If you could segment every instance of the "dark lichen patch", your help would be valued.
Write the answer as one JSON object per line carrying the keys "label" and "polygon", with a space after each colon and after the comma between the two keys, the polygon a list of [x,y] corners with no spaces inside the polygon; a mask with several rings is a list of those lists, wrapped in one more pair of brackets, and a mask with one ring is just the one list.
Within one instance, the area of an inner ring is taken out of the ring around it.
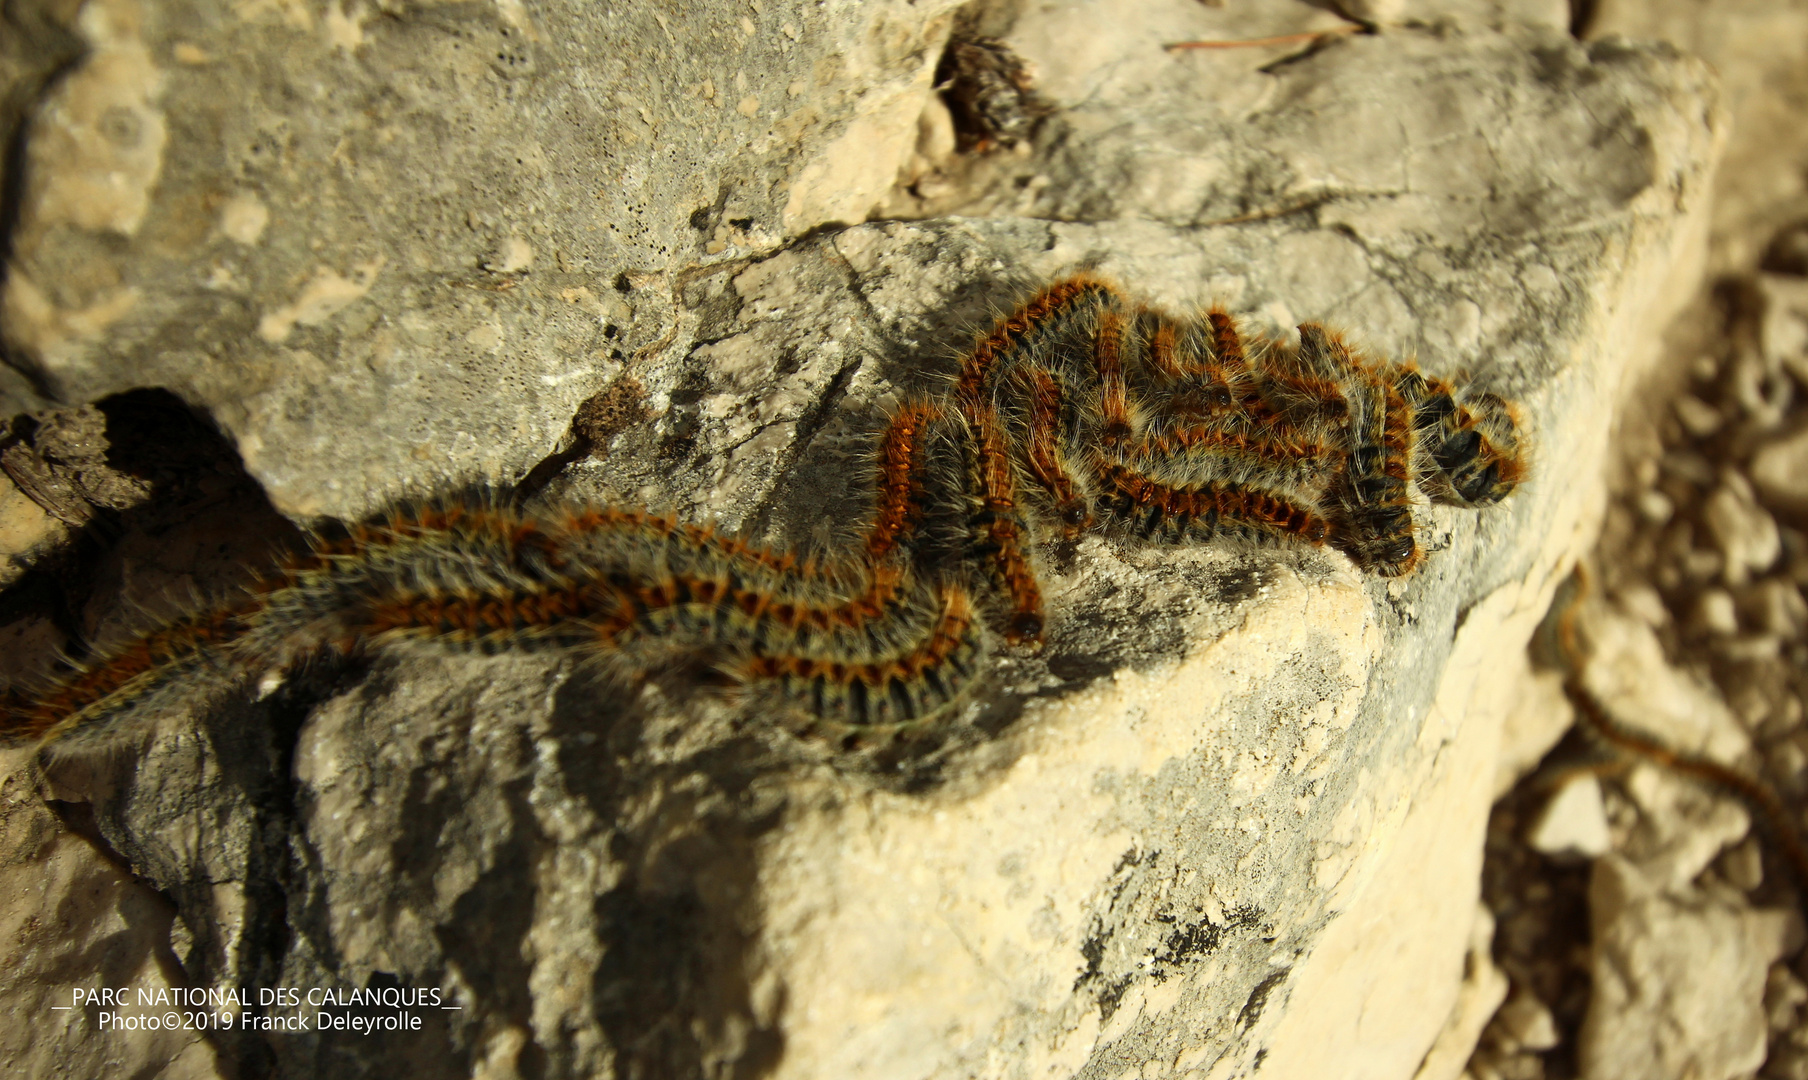
{"label": "dark lichen patch", "polygon": [[1209,591],[1204,595],[1207,600],[1226,605],[1236,605],[1253,598],[1269,583],[1273,568],[1272,563],[1252,559],[1238,562],[1207,575],[1206,580]]}
{"label": "dark lichen patch", "polygon": [[1175,924],[1174,928],[1151,953],[1150,973],[1157,982],[1164,982],[1182,966],[1217,951],[1229,937],[1240,931],[1255,931],[1266,938],[1274,930],[1263,922],[1263,912],[1255,906],[1245,904],[1226,911],[1224,922],[1216,923],[1204,916],[1181,923],[1173,914],[1157,914],[1156,921]]}
{"label": "dark lichen patch", "polygon": [[[1155,881],[1162,852],[1131,847],[1120,858],[1114,867],[1109,892],[1092,916],[1079,949],[1084,966],[1074,985],[1075,992],[1088,992],[1100,1009],[1102,1021],[1109,1020],[1131,988],[1143,977],[1162,984],[1237,941],[1251,938],[1272,941],[1276,931],[1266,912],[1256,904],[1240,904],[1223,911],[1220,922],[1207,915],[1201,905],[1190,905],[1188,914],[1180,914],[1173,903],[1156,899],[1163,892]],[[1182,877],[1184,866],[1169,866],[1165,876]]]}
{"label": "dark lichen patch", "polygon": [[1284,968],[1270,974],[1253,988],[1238,1015],[1236,1027],[1245,1031],[1259,1020],[1274,990],[1283,984],[1290,972],[1291,968]]}

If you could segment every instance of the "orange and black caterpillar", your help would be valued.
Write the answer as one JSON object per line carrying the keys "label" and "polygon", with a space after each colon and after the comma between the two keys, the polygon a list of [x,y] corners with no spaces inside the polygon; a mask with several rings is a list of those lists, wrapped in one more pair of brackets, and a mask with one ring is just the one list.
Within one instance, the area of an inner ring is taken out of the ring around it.
{"label": "orange and black caterpillar", "polygon": [[1042,537],[1101,529],[1141,539],[1329,543],[1371,572],[1396,577],[1419,562],[1412,507],[1416,493],[1459,506],[1487,506],[1508,495],[1526,474],[1515,410],[1496,395],[1466,392],[1408,365],[1365,362],[1317,324],[1301,326],[1299,344],[1246,343],[1223,311],[1184,321],[1133,303],[1101,279],[1077,275],[1044,288],[973,346],[946,398],[900,407],[877,442],[875,504],[861,543],[842,557],[807,561],[648,512],[592,507],[532,513],[485,501],[454,501],[407,508],[284,562],[239,601],[169,621],[76,666],[38,693],[7,692],[0,741],[59,746],[109,736],[124,718],[205,678],[255,679],[323,653],[349,654],[409,641],[483,650],[554,650],[583,657],[626,679],[681,660],[700,661],[831,729],[858,731],[916,723],[945,711],[981,672],[991,623],[1014,645],[1039,641],[1046,621],[1034,550]]}

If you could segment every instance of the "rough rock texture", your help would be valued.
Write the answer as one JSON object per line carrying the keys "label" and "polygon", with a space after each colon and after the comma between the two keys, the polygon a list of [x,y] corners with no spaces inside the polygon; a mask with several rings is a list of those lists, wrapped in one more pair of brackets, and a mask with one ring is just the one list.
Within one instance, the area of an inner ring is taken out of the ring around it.
{"label": "rough rock texture", "polygon": [[[1716,180],[1708,279],[1698,299],[1675,310],[1662,361],[1621,418],[1617,490],[1594,561],[1608,605],[1592,613],[1587,681],[1619,722],[1671,747],[1736,769],[1780,801],[1782,821],[1725,785],[1705,784],[1641,760],[1573,735],[1499,804],[1490,827],[1485,893],[1500,926],[1495,952],[1519,996],[1544,1002],[1557,1027],[1556,1045],[1534,1048],[1511,1037],[1506,1008],[1487,1029],[1468,1070],[1477,1080],[1670,1075],[1808,1077],[1808,1039],[1799,924],[1803,884],[1780,843],[1804,823],[1804,670],[1808,670],[1808,544],[1800,477],[1808,370],[1808,233],[1801,224],[1808,207],[1808,141],[1796,116],[1808,92],[1801,56],[1808,5],[1796,2],[1700,6],[1660,2],[1594,4],[1585,34],[1664,38],[1722,71],[1730,119],[1727,156]],[[1570,853],[1538,854],[1538,830],[1578,771],[1600,772],[1612,851],[1589,866]],[[1533,658],[1547,681],[1560,680],[1548,642]]]}
{"label": "rough rock texture", "polygon": [[609,383],[626,362],[673,343],[685,268],[774,246],[825,222],[858,221],[890,187],[912,143],[953,4],[867,3],[832,12],[801,0],[737,9],[703,4],[669,14],[647,5],[568,5],[160,4],[87,2],[59,33],[78,36],[85,56],[34,105],[1,314],[14,361],[44,394],[79,402],[140,385],[164,386],[207,410],[237,441],[249,467],[284,510],[301,516],[365,512],[389,491],[520,472],[553,448],[579,402]]}
{"label": "rough rock texture", "polygon": [[0,880],[0,931],[6,944],[5,963],[0,968],[0,997],[15,1020],[0,1031],[0,1060],[17,1076],[99,1076],[153,1063],[172,1079],[217,1076],[214,1051],[196,1033],[166,1030],[95,1033],[89,1015],[70,1007],[72,987],[102,984],[135,992],[185,984],[187,975],[170,960],[167,943],[173,912],[167,902],[148,889],[134,886],[127,873],[96,852],[89,842],[71,833],[43,802],[19,751],[0,759]]}
{"label": "rough rock texture", "polygon": [[[1690,1075],[1720,1080],[1749,1075],[1765,1062],[1769,1029],[1762,999],[1770,965],[1801,947],[1800,915],[1789,909],[1753,909],[1735,886],[1690,885],[1708,860],[1665,860],[1656,874],[1613,853],[1596,861],[1589,896],[1595,957],[1590,1017],[1581,1031],[1581,1074],[1611,1080],[1660,1075]],[[1705,842],[1692,845],[1710,858],[1719,852],[1721,838],[1706,832]],[[1667,781],[1649,773],[1633,778],[1648,790]],[[1684,822],[1695,832],[1687,813],[1668,816]]]}
{"label": "rough rock texture", "polygon": [[[1763,329],[1787,323],[1796,279],[1756,292],[1765,304],[1726,311],[1728,348],[1695,363],[1684,401],[1661,427],[1665,453],[1634,468],[1634,485],[1609,517],[1608,535],[1619,556],[1603,566],[1621,614],[1599,621],[1589,675],[1618,716],[1676,748],[1735,766],[1777,789],[1801,828],[1803,699],[1808,627],[1808,552],[1802,514],[1787,492],[1746,480],[1800,429],[1804,388],[1785,361],[1800,358],[1805,344]],[[1597,862],[1591,898],[1597,993],[1579,1037],[1590,1076],[1630,1076],[1715,1062],[1705,1076],[1735,1076],[1767,1062],[1770,1076],[1800,1075],[1805,1031],[1794,1007],[1772,1009],[1775,985],[1796,976],[1778,961],[1798,951],[1801,938],[1779,933],[1789,879],[1772,846],[1768,871],[1755,839],[1735,848],[1747,831],[1747,810],[1723,797],[1666,795],[1660,783],[1685,784],[1641,769],[1625,785],[1628,802],[1612,868]],[[1656,1058],[1627,1057],[1633,1045],[1648,1046]],[[1717,855],[1716,872],[1699,873]],[[1771,843],[1779,826],[1765,822]]]}
{"label": "rough rock texture", "polygon": [[[832,544],[861,509],[861,451],[893,401],[936,386],[968,339],[1033,282],[1086,266],[1176,309],[1218,300],[1272,333],[1311,318],[1346,328],[1366,348],[1474,377],[1522,403],[1539,445],[1538,480],[1493,512],[1422,508],[1428,566],[1397,584],[1367,579],[1326,551],[1151,550],[1095,536],[1043,560],[1053,615],[1046,651],[1004,654],[943,742],[897,756],[837,755],[667,679],[624,695],[555,660],[395,651],[366,666],[309,670],[255,698],[229,687],[158,717],[135,754],[49,764],[46,791],[90,816],[109,847],[175,904],[170,932],[137,937],[196,986],[438,986],[456,1005],[410,1036],[218,1034],[211,1047],[239,1069],[288,1075],[1205,1076],[1450,1077],[1500,983],[1477,958],[1476,878],[1515,656],[1595,525],[1609,412],[1692,250],[1715,144],[1709,79],[1670,52],[1618,43],[1582,48],[1545,20],[1490,13],[1295,49],[1171,54],[1162,43],[1335,26],[1316,8],[1267,27],[1177,0],[1130,21],[1112,3],[1048,5],[994,30],[1035,67],[1052,113],[1021,151],[956,159],[928,82],[954,18],[946,7],[764,5],[684,19],[639,8],[245,6],[230,12],[91,0],[75,22],[90,52],[36,107],[5,301],[10,353],[41,390],[76,401],[147,382],[170,388],[217,419],[278,508],[297,517],[361,512],[406,489],[524,473],[570,430],[592,452],[555,475],[545,496],[644,500],[784,542]],[[862,218],[881,201],[890,212],[1014,214],[808,230]]]}

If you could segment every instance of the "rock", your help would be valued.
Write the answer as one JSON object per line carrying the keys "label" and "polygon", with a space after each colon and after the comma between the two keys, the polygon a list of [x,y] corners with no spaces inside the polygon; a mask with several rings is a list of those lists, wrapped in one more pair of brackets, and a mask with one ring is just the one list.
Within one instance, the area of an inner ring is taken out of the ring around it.
{"label": "rock", "polygon": [[1752,892],[1762,884],[1764,880],[1762,850],[1755,837],[1749,837],[1744,841],[1726,851],[1721,860],[1721,868],[1729,883],[1746,892]]}
{"label": "rock", "polygon": [[1699,632],[1729,637],[1737,634],[1739,627],[1737,611],[1732,595],[1724,589],[1718,588],[1704,589],[1698,597],[1693,621]]}
{"label": "rock", "polygon": [[1799,275],[1756,274],[1757,291],[1763,307],[1758,339],[1763,358],[1770,369],[1790,372],[1798,382],[1808,385],[1808,281]]}
{"label": "rock", "polygon": [[1520,676],[1512,681],[1513,697],[1504,717],[1494,786],[1496,800],[1526,776],[1531,774],[1574,723],[1575,711],[1564,690],[1562,675],[1557,672],[1533,670],[1529,663],[1524,663]]}
{"label": "rock", "polygon": [[1782,228],[1773,238],[1766,250],[1760,265],[1762,269],[1793,278],[1808,276],[1808,227],[1800,223],[1793,223]]}
{"label": "rock", "polygon": [[1620,853],[1635,861],[1643,878],[1671,890],[1683,890],[1726,849],[1750,833],[1751,815],[1741,803],[1712,791],[1699,783],[1646,762],[1632,768],[1623,787],[1640,812],[1636,823],[1620,846]]}
{"label": "rock", "polygon": [[1724,420],[1718,409],[1691,395],[1685,394],[1679,396],[1673,404],[1674,411],[1686,430],[1696,438],[1704,438],[1720,428]]}
{"label": "rock", "polygon": [[1739,599],[1754,625],[1766,632],[1785,638],[1797,638],[1808,626],[1808,601],[1804,600],[1800,587],[1783,578],[1771,578],[1757,584]]}
{"label": "rock", "polygon": [[1764,1006],[1769,1022],[1770,1029],[1774,1032],[1787,1032],[1797,1028],[1802,1007],[1808,1004],[1808,987],[1790,969],[1786,964],[1774,964],[1767,975],[1764,997]]}
{"label": "rock", "polygon": [[1609,828],[1598,780],[1592,773],[1584,773],[1563,784],[1550,799],[1532,827],[1526,841],[1534,850],[1559,858],[1594,858],[1606,853],[1611,847]]}
{"label": "rock", "polygon": [[1799,515],[1808,512],[1808,429],[1793,435],[1766,443],[1754,454],[1749,470],[1752,483],[1769,503]]}
{"label": "rock", "polygon": [[1548,1050],[1559,1045],[1560,1036],[1550,1009],[1532,993],[1517,987],[1496,1015],[1494,1022],[1503,1037],[1520,1049],[1537,1051]]}
{"label": "rock", "polygon": [[1744,584],[1754,574],[1762,574],[1773,566],[1781,554],[1780,535],[1774,518],[1758,504],[1750,482],[1737,472],[1728,469],[1719,487],[1709,496],[1703,510],[1703,519],[1718,545],[1725,560],[1723,574],[1727,583],[1736,586]]}
{"label": "rock", "polygon": [[1578,1048],[1582,1075],[1603,1080],[1689,1075],[1708,1080],[1728,1080],[1753,1073],[1765,1061],[1768,1027],[1763,1000],[1771,962],[1800,946],[1800,917],[1784,909],[1751,909],[1700,890],[1665,888],[1619,855],[1609,854],[1595,861],[1589,902],[1595,954],[1591,968],[1594,988]]}
{"label": "rock", "polygon": [[[52,795],[90,808],[104,842],[177,905],[171,952],[196,986],[437,988],[454,1004],[408,1035],[221,1036],[224,1065],[285,1075],[761,1075],[799,1077],[1152,1075],[1411,1076],[1462,994],[1499,730],[1517,655],[1597,522],[1612,389],[1648,354],[1688,258],[1716,144],[1708,79],[1667,52],[1611,42],[1584,49],[1550,27],[1403,29],[1276,57],[1162,53],[1168,29],[1209,31],[1210,12],[1187,3],[1138,20],[1099,4],[1030,9],[1003,35],[1057,108],[1024,154],[992,159],[1020,216],[819,227],[863,218],[914,148],[950,6],[767,4],[747,15],[505,5],[279,25],[274,7],[222,22],[92,0],[110,21],[89,43],[183,64],[114,90],[166,133],[155,182],[119,193],[129,215],[95,227],[65,220],[37,186],[23,200],[7,319],[34,374],[72,400],[153,381],[210,410],[287,513],[352,515],[447,477],[509,479],[554,450],[581,403],[636,381],[604,457],[571,461],[542,497],[645,501],[777,543],[833,542],[862,512],[869,437],[898,399],[942,386],[970,336],[1037,281],[1089,267],[1172,309],[1222,301],[1267,334],[1322,318],[1373,350],[1475,378],[1521,403],[1545,460],[1563,466],[1490,513],[1425,510],[1426,569],[1396,583],[1360,577],[1340,555],[1311,550],[1157,549],[1098,535],[1046,555],[1051,640],[1040,655],[1003,651],[978,697],[921,756],[850,758],[672,678],[613,688],[556,657],[385,649],[367,664],[320,665],[258,689],[207,686],[151,717],[130,753],[49,762]],[[51,145],[30,151],[42,177],[72,166]]]}
{"label": "rock", "polygon": [[14,751],[0,754],[0,931],[6,942],[6,963],[0,966],[0,998],[16,1021],[0,1027],[0,1056],[16,1075],[68,1077],[77,1080],[117,1076],[121,1061],[172,1080],[210,1080],[223,1075],[208,1042],[197,1032],[180,1029],[98,1031],[101,1012],[162,1014],[163,1010],[73,1005],[75,990],[121,989],[132,1004],[141,990],[152,995],[178,985],[180,972],[169,959],[169,936],[173,912],[168,902],[96,851],[92,844],[66,830],[44,804],[37,790],[29,755]]}
{"label": "rock", "polygon": [[[107,416],[93,405],[49,412],[36,419],[21,417],[15,421],[22,429],[0,453],[0,467],[20,492],[67,527],[84,527],[98,510],[125,510],[144,503],[150,495],[150,483],[114,467],[108,460]],[[28,511],[20,519],[22,523],[34,520]]]}
{"label": "rock", "polygon": [[772,0],[747,11],[516,5],[375,16],[375,9],[262,7],[225,19],[136,0],[89,0],[68,30],[86,57],[38,100],[0,318],[19,363],[63,401],[85,402],[135,386],[161,385],[213,413],[281,508],[300,517],[364,514],[394,492],[518,475],[553,450],[577,404],[699,324],[675,289],[678,269],[763,255],[819,224],[859,221],[889,189],[911,149],[955,3],[888,0],[835,15],[806,0]]}
{"label": "rock", "polygon": [[1722,763],[1737,763],[1750,749],[1750,738],[1713,687],[1667,663],[1661,643],[1649,624],[1604,605],[1586,605],[1582,610],[1582,624],[1591,653],[1583,678],[1594,695],[1621,723],[1654,736],[1663,744],[1687,752],[1704,754]]}
{"label": "rock", "polygon": [[1642,621],[1654,629],[1660,629],[1669,624],[1671,620],[1669,611],[1659,593],[1648,584],[1640,583],[1625,586],[1616,590],[1614,600],[1620,609]]}
{"label": "rock", "polygon": [[1666,524],[1675,514],[1675,503],[1663,492],[1652,489],[1643,492],[1638,496],[1637,505],[1639,512],[1644,519],[1654,525]]}
{"label": "rock", "polygon": [[1478,904],[1475,923],[1465,961],[1463,979],[1455,1005],[1442,1030],[1413,1076],[1413,1080],[1446,1080],[1460,1073],[1483,1030],[1497,1013],[1509,990],[1509,979],[1494,963],[1492,955],[1495,919],[1485,904]]}
{"label": "rock", "polygon": [[0,587],[10,585],[26,572],[46,551],[65,542],[68,537],[67,526],[49,514],[7,477],[0,477],[0,557],[4,557],[5,565],[0,570]]}
{"label": "rock", "polygon": [[1769,0],[1733,0],[1706,8],[1686,0],[1601,0],[1590,9],[1579,32],[1588,40],[1632,39],[1665,41],[1711,64],[1722,74],[1731,132],[1726,160],[1716,177],[1717,189],[1712,210],[1711,275],[1750,273],[1781,223],[1799,218],[1805,208],[1800,177],[1808,170],[1808,142],[1802,139],[1799,117],[1790,103],[1808,92],[1808,9],[1797,3],[1774,3]]}

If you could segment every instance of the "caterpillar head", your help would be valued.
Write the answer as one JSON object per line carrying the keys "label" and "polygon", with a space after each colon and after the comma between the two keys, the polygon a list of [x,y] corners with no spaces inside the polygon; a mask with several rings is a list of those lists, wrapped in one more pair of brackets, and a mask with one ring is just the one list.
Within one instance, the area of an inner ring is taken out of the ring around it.
{"label": "caterpillar head", "polygon": [[1467,507],[1481,507],[1496,504],[1516,489],[1526,476],[1521,428],[1513,405],[1491,393],[1483,393],[1464,398],[1445,419],[1441,438],[1430,439],[1429,450],[1434,469],[1429,471],[1422,482],[1427,494],[1436,501]]}
{"label": "caterpillar head", "polygon": [[1332,544],[1347,555],[1364,570],[1385,577],[1398,577],[1409,573],[1419,565],[1422,556],[1410,507],[1402,504],[1366,507],[1346,514],[1332,526],[1330,539]]}

